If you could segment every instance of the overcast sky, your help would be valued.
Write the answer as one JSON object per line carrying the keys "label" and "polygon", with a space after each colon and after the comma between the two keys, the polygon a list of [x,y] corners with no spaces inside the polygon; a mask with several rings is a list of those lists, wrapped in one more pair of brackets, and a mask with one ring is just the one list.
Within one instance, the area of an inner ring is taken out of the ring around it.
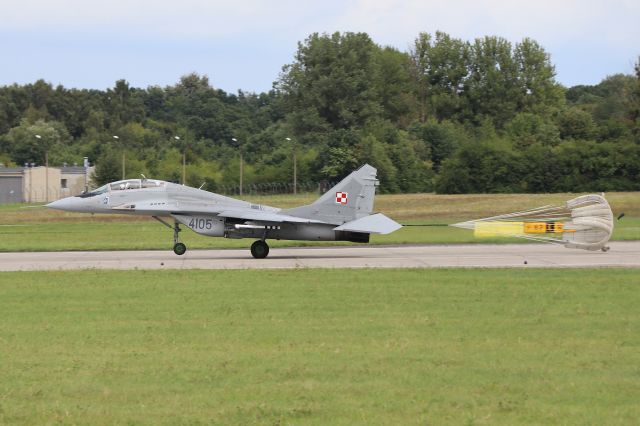
{"label": "overcast sky", "polygon": [[464,0],[435,1],[427,0],[325,0],[321,1],[289,0],[104,0],[0,0],[0,85],[32,82],[40,78],[69,87],[105,89],[122,77],[136,87],[175,85],[181,75],[191,72],[208,75],[213,86],[231,92],[239,90],[260,92],[269,90],[284,64],[292,62],[298,43],[314,32],[357,31],[367,32],[377,44],[394,46],[406,52],[419,32],[444,31],[455,37],[471,40],[484,35],[499,35],[515,43],[525,37],[536,39],[550,54],[557,71],[557,79],[564,85],[595,84],[608,75],[633,72],[633,66],[640,53],[640,0],[538,0],[534,1]]}

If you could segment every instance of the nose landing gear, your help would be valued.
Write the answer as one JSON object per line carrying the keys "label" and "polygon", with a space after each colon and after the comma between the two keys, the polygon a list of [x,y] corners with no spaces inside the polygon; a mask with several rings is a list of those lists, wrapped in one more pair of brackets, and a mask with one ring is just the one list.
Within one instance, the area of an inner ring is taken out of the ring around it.
{"label": "nose landing gear", "polygon": [[159,217],[153,215],[153,218],[174,231],[173,241],[174,245],[173,246],[173,250],[176,255],[182,255],[186,253],[187,249],[185,244],[179,241],[179,233],[181,230],[179,226],[179,222],[175,221],[173,227],[169,224]]}
{"label": "nose landing gear", "polygon": [[174,225],[174,243],[173,250],[176,255],[183,255],[186,251],[187,249],[185,244],[179,241],[179,232],[181,232],[181,229],[179,227],[179,223],[176,221]]}
{"label": "nose landing gear", "polygon": [[183,255],[186,251],[187,249],[185,244],[180,242],[176,243],[175,243],[173,247],[173,250],[176,255]]}

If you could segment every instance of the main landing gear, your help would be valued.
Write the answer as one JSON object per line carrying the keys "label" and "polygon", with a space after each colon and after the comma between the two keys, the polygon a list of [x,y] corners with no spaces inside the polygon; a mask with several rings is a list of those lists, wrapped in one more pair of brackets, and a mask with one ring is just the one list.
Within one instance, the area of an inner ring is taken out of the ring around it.
{"label": "main landing gear", "polygon": [[258,259],[262,259],[267,257],[269,253],[269,247],[265,240],[256,240],[251,246],[251,253],[254,258]]}
{"label": "main landing gear", "polygon": [[173,244],[173,250],[176,255],[182,255],[186,253],[187,249],[185,244],[179,241],[179,233],[181,230],[179,226],[179,222],[175,221],[173,227],[169,224],[159,217],[155,216],[152,217],[174,231]]}
{"label": "main landing gear", "polygon": [[267,257],[269,253],[269,247],[266,242],[267,232],[267,225],[264,228],[263,234],[261,239],[254,242],[251,246],[251,253],[254,258],[259,259],[263,259]]}

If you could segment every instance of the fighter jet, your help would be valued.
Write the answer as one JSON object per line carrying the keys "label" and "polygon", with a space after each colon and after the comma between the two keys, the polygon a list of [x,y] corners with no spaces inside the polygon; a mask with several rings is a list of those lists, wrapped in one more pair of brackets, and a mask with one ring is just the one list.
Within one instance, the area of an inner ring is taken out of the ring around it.
{"label": "fighter jet", "polygon": [[258,259],[266,258],[270,252],[266,239],[288,240],[369,242],[370,233],[386,234],[396,231],[401,225],[380,213],[373,214],[375,188],[378,184],[376,168],[366,164],[353,172],[311,204],[289,209],[281,209],[264,205],[255,204],[183,185],[148,178],[122,180],[107,184],[87,193],[58,200],[48,204],[49,208],[74,212],[147,215],[152,217],[173,230],[173,250],[176,255],[183,255],[188,248],[179,240],[180,224],[199,234],[214,237],[258,239],[251,245],[251,255]]}

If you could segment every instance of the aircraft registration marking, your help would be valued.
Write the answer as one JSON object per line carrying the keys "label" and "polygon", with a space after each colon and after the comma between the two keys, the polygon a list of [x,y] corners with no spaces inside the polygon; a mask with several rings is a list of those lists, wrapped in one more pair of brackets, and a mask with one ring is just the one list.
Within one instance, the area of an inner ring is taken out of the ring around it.
{"label": "aircraft registration marking", "polygon": [[195,229],[206,230],[211,230],[213,227],[213,221],[212,219],[198,218],[192,218],[188,224],[188,226],[192,229],[197,230]]}

